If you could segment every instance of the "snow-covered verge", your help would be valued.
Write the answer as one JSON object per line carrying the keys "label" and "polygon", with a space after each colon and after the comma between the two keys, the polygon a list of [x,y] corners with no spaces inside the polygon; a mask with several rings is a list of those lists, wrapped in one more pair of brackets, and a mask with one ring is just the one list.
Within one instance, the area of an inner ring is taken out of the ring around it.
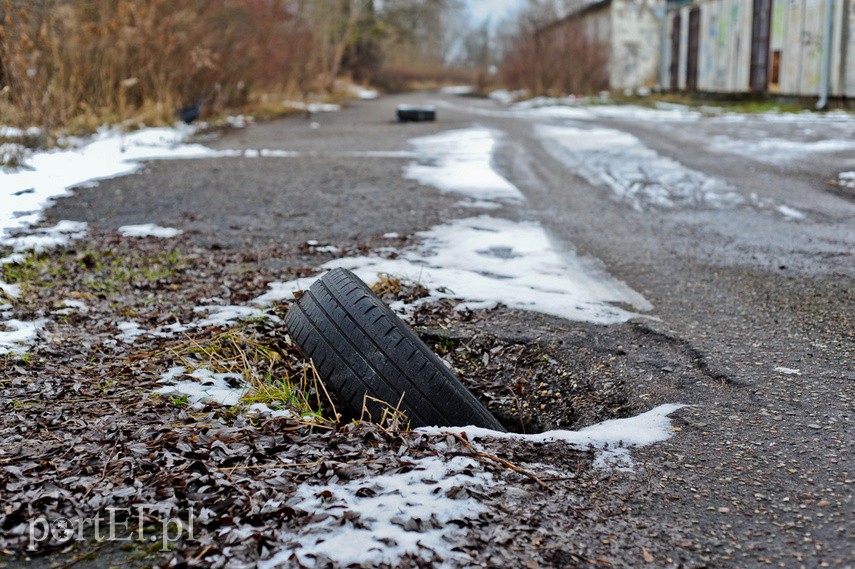
{"label": "snow-covered verge", "polygon": [[0,171],[0,244],[4,244],[11,233],[28,227],[39,221],[42,210],[54,200],[68,194],[75,187],[105,179],[133,173],[141,167],[143,161],[157,159],[196,158],[216,156],[217,152],[199,144],[189,144],[185,142],[192,130],[183,127],[169,128],[164,127],[144,129],[129,133],[107,128],[101,130],[89,140],[77,141],[72,148],[38,152],[31,155],[18,171]]}
{"label": "snow-covered verge", "polygon": [[590,426],[578,431],[556,430],[535,434],[501,433],[477,427],[454,428],[432,427],[418,430],[430,434],[453,433],[464,435],[471,440],[486,439],[510,439],[528,442],[533,444],[555,442],[563,442],[579,449],[594,448],[598,454],[594,465],[622,470],[632,470],[633,462],[629,452],[629,448],[639,448],[667,440],[674,434],[668,415],[686,406],[679,404],[665,404],[634,417],[610,420]]}
{"label": "snow-covered verge", "polygon": [[[144,160],[211,157],[219,154],[203,145],[185,143],[192,130],[186,127],[164,128],[145,129],[130,133],[104,128],[89,140],[72,140],[70,148],[36,152],[29,155],[18,170],[0,170],[0,245],[10,248],[16,253],[1,260],[2,263],[18,263],[25,251],[40,251],[65,244],[69,240],[84,237],[87,227],[86,223],[64,220],[54,226],[29,229],[40,221],[42,211],[56,199],[69,194],[74,187],[94,184],[99,180],[130,174],[139,169]],[[0,340],[0,353],[23,353],[32,342],[36,340],[46,321],[42,319],[26,322],[4,318],[0,322]],[[178,230],[149,226],[124,228],[137,236],[145,232],[162,236],[174,234]],[[0,290],[10,301],[20,292],[18,288],[0,280]]]}
{"label": "snow-covered verge", "polygon": [[549,118],[583,120],[612,119],[635,121],[660,121],[693,122],[705,119],[717,122],[738,123],[753,121],[764,123],[789,123],[805,125],[816,124],[850,124],[855,122],[855,114],[841,110],[818,112],[808,110],[793,112],[773,110],[758,112],[741,112],[729,110],[725,107],[706,105],[695,107],[687,105],[653,100],[647,105],[613,103],[608,94],[595,97],[538,97],[520,100],[526,93],[519,91],[510,92],[501,90],[490,94],[491,99],[508,106],[508,110],[533,118]]}
{"label": "snow-covered verge", "polygon": [[481,492],[499,483],[490,473],[484,472],[473,459],[458,456],[447,461],[435,456],[412,461],[412,467],[406,471],[324,485],[307,484],[300,487],[286,505],[317,519],[297,532],[279,534],[278,539],[285,545],[270,558],[259,563],[259,569],[270,569],[288,565],[292,559],[307,565],[322,566],[324,561],[331,561],[338,566],[363,566],[397,565],[405,555],[428,560],[438,556],[448,567],[469,557],[453,548],[466,535],[461,526],[468,520],[476,519],[486,508],[460,488]]}
{"label": "snow-covered verge", "polygon": [[793,160],[808,159],[818,154],[849,151],[855,149],[855,141],[847,139],[829,139],[809,141],[800,141],[775,138],[766,138],[754,141],[741,140],[725,136],[717,136],[707,145],[712,151],[750,157],[754,160],[771,164],[783,164]]}
{"label": "snow-covered verge", "polygon": [[[376,566],[383,563],[394,565],[404,556],[438,555],[448,567],[456,561],[467,560],[467,556],[454,550],[454,544],[464,535],[457,525],[476,518],[487,509],[467,493],[474,491],[481,493],[502,485],[503,481],[484,471],[470,458],[456,457],[450,460],[428,457],[414,461],[412,470],[320,486],[304,484],[286,504],[294,509],[322,518],[296,532],[278,536],[287,546],[258,566],[263,569],[285,566],[292,559],[307,564],[329,560],[340,566]],[[474,441],[481,439],[513,439],[533,444],[562,441],[580,450],[596,448],[595,466],[631,470],[633,466],[628,450],[668,440],[674,433],[667,415],[683,406],[679,405],[663,405],[636,417],[609,421],[578,431],[553,431],[536,435],[524,435],[471,428],[422,428],[417,431],[429,435],[458,434]],[[463,499],[456,497],[462,487],[468,490]],[[544,474],[534,470],[532,474]]]}

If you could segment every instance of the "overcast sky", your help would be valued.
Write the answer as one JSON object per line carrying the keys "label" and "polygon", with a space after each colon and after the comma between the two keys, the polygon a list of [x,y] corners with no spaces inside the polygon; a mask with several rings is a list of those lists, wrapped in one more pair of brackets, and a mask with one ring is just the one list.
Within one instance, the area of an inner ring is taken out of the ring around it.
{"label": "overcast sky", "polygon": [[466,0],[470,12],[474,21],[478,23],[482,22],[489,17],[495,23],[510,15],[520,7],[524,2],[524,0]]}

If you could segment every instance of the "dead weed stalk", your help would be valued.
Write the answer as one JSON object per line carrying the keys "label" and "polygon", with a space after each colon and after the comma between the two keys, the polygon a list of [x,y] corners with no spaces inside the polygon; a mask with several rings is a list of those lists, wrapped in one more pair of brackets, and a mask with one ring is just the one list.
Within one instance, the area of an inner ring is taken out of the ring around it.
{"label": "dead weed stalk", "polygon": [[[359,422],[365,421],[375,423],[381,431],[388,435],[393,433],[410,430],[409,420],[406,415],[401,409],[401,405],[405,394],[402,394],[397,404],[394,406],[387,402],[370,396],[366,393],[363,398],[363,402]],[[369,403],[379,406],[381,411],[378,420],[374,421],[371,412],[368,408]]]}

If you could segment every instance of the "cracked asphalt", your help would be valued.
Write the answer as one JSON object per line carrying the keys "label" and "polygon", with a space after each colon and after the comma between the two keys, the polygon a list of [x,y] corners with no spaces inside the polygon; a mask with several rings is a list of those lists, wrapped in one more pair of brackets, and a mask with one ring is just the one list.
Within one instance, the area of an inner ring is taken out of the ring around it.
{"label": "cracked asphalt", "polygon": [[[48,220],[75,219],[109,229],[131,223],[153,223],[185,229],[185,236],[203,246],[263,251],[276,246],[295,247],[307,240],[374,246],[390,231],[405,235],[478,212],[460,205],[460,197],[425,188],[401,175],[413,137],[480,124],[502,133],[494,167],[522,191],[527,201],[488,214],[541,222],[558,247],[590,259],[646,297],[654,306],[650,317],[610,328],[572,322],[502,309],[478,322],[483,329],[501,337],[597,345],[612,352],[638,410],[669,402],[690,404],[673,415],[677,433],[667,442],[633,451],[637,471],[615,476],[603,490],[601,516],[544,523],[556,552],[565,539],[611,565],[677,567],[855,567],[855,252],[855,199],[834,192],[828,182],[840,171],[855,169],[851,150],[770,158],[758,150],[721,151],[721,145],[779,140],[855,139],[854,121],[816,125],[748,118],[739,122],[708,118],[693,122],[614,119],[579,121],[507,113],[491,101],[422,93],[354,103],[341,112],[255,125],[206,142],[213,147],[298,150],[300,157],[155,162],[134,176],[101,182],[97,189],[81,189],[46,212]],[[535,132],[535,123],[589,127],[595,125],[630,133],[659,154],[731,185],[737,192],[800,210],[806,218],[795,219],[750,203],[728,208],[632,208],[601,185],[592,185],[554,157]],[[437,123],[393,124],[396,103],[439,103]],[[568,496],[521,497],[516,489],[506,496],[506,504],[559,512]],[[574,566],[578,558],[551,556],[553,566]]]}

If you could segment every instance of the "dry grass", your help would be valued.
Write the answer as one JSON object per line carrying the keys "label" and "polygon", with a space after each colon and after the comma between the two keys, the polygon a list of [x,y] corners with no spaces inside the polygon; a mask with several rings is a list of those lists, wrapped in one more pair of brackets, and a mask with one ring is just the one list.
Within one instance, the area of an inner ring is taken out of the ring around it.
{"label": "dry grass", "polygon": [[387,273],[380,273],[378,276],[378,280],[375,284],[371,286],[371,290],[379,297],[383,297],[388,294],[397,295],[401,292],[401,281],[399,278]]}
{"label": "dry grass", "polygon": [[229,107],[238,108],[248,103],[251,94],[259,90],[291,89],[302,93],[307,87],[307,60],[311,55],[312,33],[282,2],[213,0],[86,0],[67,2],[59,0],[34,0],[26,2],[6,0],[0,5],[0,122],[15,125],[38,125],[51,129],[61,126],[90,131],[93,125],[133,118],[148,124],[174,120],[174,111],[183,106],[201,102],[208,111]]}
{"label": "dry grass", "polygon": [[301,368],[295,369],[295,362],[284,353],[282,347],[258,332],[251,321],[205,339],[188,339],[185,343],[170,350],[172,356],[189,371],[203,368],[215,373],[233,373],[241,376],[250,389],[242,399],[245,404],[261,403],[291,410],[299,417],[310,418],[315,422],[327,421],[321,410],[327,409],[330,420],[337,422],[340,416],[313,363],[309,361]]}
{"label": "dry grass", "polygon": [[[391,403],[369,396],[366,394],[363,399],[360,422],[365,421],[375,423],[383,431],[389,433],[395,433],[410,430],[410,425],[409,420],[404,412],[400,408],[404,397],[404,393],[394,407]],[[379,411],[379,416],[375,418],[369,410],[369,405]]]}

